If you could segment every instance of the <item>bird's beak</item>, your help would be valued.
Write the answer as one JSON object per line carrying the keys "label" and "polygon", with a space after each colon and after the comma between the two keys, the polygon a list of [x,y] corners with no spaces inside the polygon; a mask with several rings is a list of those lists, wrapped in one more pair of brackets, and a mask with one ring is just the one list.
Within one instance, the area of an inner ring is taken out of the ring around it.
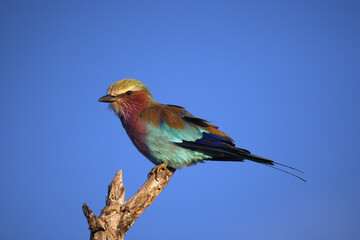
{"label": "bird's beak", "polygon": [[113,96],[113,95],[108,94],[104,96],[99,99],[98,102],[102,102],[111,103],[117,100],[118,98],[117,96]]}

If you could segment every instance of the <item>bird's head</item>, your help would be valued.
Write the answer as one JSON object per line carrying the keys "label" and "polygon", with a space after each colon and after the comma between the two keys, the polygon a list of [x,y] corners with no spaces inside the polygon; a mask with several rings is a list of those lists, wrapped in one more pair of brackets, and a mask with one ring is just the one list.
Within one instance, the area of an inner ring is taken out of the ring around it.
{"label": "bird's head", "polygon": [[148,102],[154,101],[150,92],[146,86],[142,82],[132,79],[124,79],[114,83],[110,85],[107,91],[107,95],[102,97],[97,101],[101,102],[110,103],[112,109],[118,114],[122,115],[126,115],[140,111]]}

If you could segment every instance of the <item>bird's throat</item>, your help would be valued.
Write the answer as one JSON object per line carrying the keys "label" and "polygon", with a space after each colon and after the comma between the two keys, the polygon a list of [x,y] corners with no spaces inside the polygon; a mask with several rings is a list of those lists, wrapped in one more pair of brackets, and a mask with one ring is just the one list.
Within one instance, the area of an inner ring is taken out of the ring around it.
{"label": "bird's throat", "polygon": [[151,100],[145,92],[141,91],[134,93],[131,97],[124,99],[123,98],[120,102],[116,102],[112,107],[122,120],[126,122],[126,124],[130,124],[138,117],[139,113],[149,105]]}

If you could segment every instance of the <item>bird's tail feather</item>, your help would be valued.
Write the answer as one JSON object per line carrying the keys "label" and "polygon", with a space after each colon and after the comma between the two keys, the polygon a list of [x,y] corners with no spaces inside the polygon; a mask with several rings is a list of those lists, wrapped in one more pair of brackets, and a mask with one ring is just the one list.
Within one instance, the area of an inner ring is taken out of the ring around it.
{"label": "bird's tail feather", "polygon": [[177,143],[177,145],[193,150],[202,152],[207,155],[211,156],[213,157],[205,160],[212,161],[244,161],[245,159],[262,164],[263,165],[276,169],[298,178],[305,182],[305,179],[289,171],[279,168],[278,166],[293,170],[298,172],[303,174],[303,172],[297,169],[284,164],[279,163],[272,160],[268,159],[252,154],[247,150],[230,146],[222,147],[217,147],[189,142],[185,141],[181,143]]}
{"label": "bird's tail feather", "polygon": [[301,173],[303,173],[302,171],[293,167],[280,163],[276,162],[272,160],[255,155],[254,155],[250,153],[240,153],[244,150],[242,149],[238,149],[240,150],[238,154],[239,155],[248,160],[250,160],[259,163],[267,165],[277,165],[291,169]]}
{"label": "bird's tail feather", "polygon": [[268,159],[255,155],[252,154],[246,150],[237,148],[235,148],[235,149],[239,150],[235,152],[231,151],[232,154],[227,156],[228,157],[223,157],[220,159],[210,159],[208,160],[219,161],[242,161],[245,159],[255,162],[259,163],[266,166],[283,172],[293,176],[305,182],[307,181],[303,178],[295,174],[283,169],[280,168],[276,166],[279,166],[284,167],[298,172],[303,174],[303,172],[293,167],[273,161],[273,160]]}

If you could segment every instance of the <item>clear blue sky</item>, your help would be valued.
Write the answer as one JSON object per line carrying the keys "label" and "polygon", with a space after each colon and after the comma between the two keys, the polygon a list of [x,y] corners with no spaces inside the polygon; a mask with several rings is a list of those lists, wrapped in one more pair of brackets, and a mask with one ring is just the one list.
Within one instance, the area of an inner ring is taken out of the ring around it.
{"label": "clear blue sky", "polygon": [[237,146],[248,149],[254,153],[304,170],[308,184],[278,171],[251,162],[239,163],[210,162],[178,171],[167,187],[128,232],[126,239],[255,239],[299,240],[303,239],[352,240],[360,236],[360,155],[360,1],[352,1],[90,1],[82,1],[0,1],[0,76],[1,82],[0,185],[1,239],[87,239],[90,235],[80,206],[85,202],[98,214],[104,205],[107,186],[119,168],[123,170],[128,199],[141,186],[153,165],[138,152],[128,138],[116,116],[103,104],[97,102],[111,83],[124,78],[135,78],[144,82],[158,102],[184,106],[194,115],[210,120],[235,139]]}

